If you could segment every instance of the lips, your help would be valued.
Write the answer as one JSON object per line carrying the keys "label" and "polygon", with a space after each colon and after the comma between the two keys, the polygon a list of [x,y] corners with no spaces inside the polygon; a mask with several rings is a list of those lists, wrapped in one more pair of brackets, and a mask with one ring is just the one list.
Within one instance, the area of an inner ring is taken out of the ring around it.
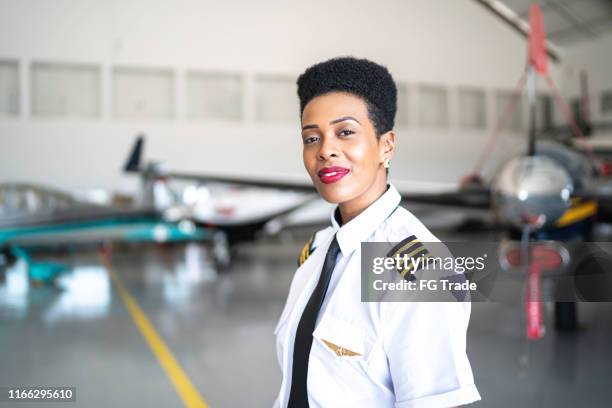
{"label": "lips", "polygon": [[338,181],[350,172],[349,169],[337,166],[330,167],[326,167],[322,169],[317,173],[321,181],[325,184],[330,184]]}

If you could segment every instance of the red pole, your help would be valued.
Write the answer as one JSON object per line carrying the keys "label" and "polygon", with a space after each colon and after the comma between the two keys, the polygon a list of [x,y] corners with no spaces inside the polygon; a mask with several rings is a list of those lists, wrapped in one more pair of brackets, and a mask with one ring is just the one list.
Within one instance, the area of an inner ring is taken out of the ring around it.
{"label": "red pole", "polygon": [[527,324],[527,338],[530,340],[537,340],[543,338],[544,332],[542,313],[541,290],[541,270],[540,266],[536,260],[532,260],[529,265],[527,284],[527,293],[525,306],[526,310]]}

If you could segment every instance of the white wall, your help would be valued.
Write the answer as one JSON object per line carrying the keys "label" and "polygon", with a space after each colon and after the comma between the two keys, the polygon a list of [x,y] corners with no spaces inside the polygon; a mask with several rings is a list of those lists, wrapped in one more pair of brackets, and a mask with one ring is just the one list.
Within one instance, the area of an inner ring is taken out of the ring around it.
{"label": "white wall", "polygon": [[603,115],[601,108],[601,94],[603,90],[612,91],[612,33],[595,40],[567,50],[562,72],[563,84],[563,92],[566,98],[580,98],[580,72],[583,70],[587,73],[589,93],[589,101],[591,114],[591,118],[594,122],[605,121],[612,123],[612,114]]}
{"label": "white wall", "polygon": [[[147,156],[165,160],[170,167],[188,171],[271,176],[304,179],[298,123],[265,125],[253,122],[252,104],[248,105],[246,119],[240,123],[194,123],[186,120],[181,92],[183,72],[193,68],[240,72],[246,77],[247,102],[252,99],[253,78],[257,72],[296,76],[311,64],[340,54],[366,57],[388,66],[396,79],[409,83],[411,119],[418,117],[418,83],[441,84],[449,88],[451,124],[447,131],[426,130],[414,125],[398,130],[399,153],[392,165],[392,175],[396,180],[453,183],[471,167],[495,123],[494,90],[514,88],[524,67],[526,44],[524,39],[473,0],[334,0],[287,1],[131,0],[0,0],[0,57],[20,60],[21,112],[17,119],[0,119],[0,181],[25,180],[42,182],[68,188],[101,187],[131,189],[136,181],[121,174],[120,168],[135,134],[141,131],[148,135]],[[102,113],[100,119],[42,119],[29,117],[28,69],[32,61],[54,61],[99,64],[102,68]],[[177,118],[166,121],[120,121],[110,117],[110,71],[116,65],[170,68],[177,74]],[[472,86],[486,89],[489,108],[487,131],[463,131],[457,128],[457,87]],[[509,135],[498,146],[497,153],[508,154],[524,147],[523,135]]]}

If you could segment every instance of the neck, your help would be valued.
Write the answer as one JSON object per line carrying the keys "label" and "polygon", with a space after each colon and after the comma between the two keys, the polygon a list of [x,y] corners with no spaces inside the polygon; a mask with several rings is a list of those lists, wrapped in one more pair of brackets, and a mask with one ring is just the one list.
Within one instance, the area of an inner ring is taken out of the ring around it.
{"label": "neck", "polygon": [[347,223],[356,217],[379,198],[386,192],[387,188],[386,173],[383,178],[378,177],[374,185],[361,195],[351,200],[338,205],[343,225]]}

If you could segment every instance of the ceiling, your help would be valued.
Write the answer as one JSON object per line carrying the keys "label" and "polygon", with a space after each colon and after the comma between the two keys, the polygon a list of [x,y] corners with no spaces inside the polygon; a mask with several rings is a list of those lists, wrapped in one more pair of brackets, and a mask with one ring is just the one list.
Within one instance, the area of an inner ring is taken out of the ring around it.
{"label": "ceiling", "polygon": [[[559,46],[573,46],[585,41],[590,41],[612,32],[612,0],[536,0],[542,9],[547,37],[551,42]],[[522,20],[528,20],[528,8],[535,1],[527,0],[498,0],[518,15]]]}

